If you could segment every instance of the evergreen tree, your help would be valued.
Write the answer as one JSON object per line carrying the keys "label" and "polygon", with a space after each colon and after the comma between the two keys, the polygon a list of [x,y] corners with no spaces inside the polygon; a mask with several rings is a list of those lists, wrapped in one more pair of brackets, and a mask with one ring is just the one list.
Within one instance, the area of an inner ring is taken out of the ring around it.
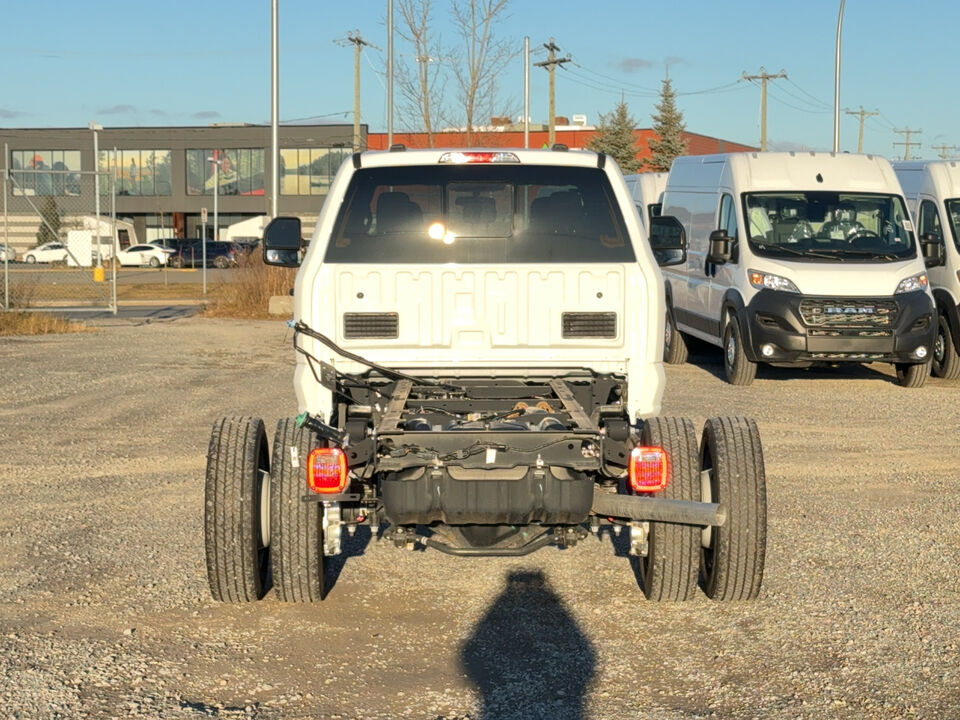
{"label": "evergreen tree", "polygon": [[660,94],[660,102],[655,106],[657,111],[652,117],[653,123],[653,129],[658,139],[651,139],[647,141],[652,156],[645,161],[644,170],[649,171],[669,171],[673,159],[686,153],[687,144],[683,137],[685,126],[682,113],[676,108],[676,95],[670,79],[666,78],[662,82],[662,86]]}
{"label": "evergreen tree", "polygon": [[621,100],[612,112],[600,115],[600,120],[597,126],[596,133],[587,144],[588,149],[608,154],[615,160],[623,173],[628,174],[637,172],[641,164],[637,159],[637,155],[640,150],[634,132],[636,121],[630,116],[626,102]]}
{"label": "evergreen tree", "polygon": [[40,213],[43,220],[40,225],[36,234],[38,245],[58,240],[61,223],[60,213],[54,197],[48,195],[43,197],[40,208]]}

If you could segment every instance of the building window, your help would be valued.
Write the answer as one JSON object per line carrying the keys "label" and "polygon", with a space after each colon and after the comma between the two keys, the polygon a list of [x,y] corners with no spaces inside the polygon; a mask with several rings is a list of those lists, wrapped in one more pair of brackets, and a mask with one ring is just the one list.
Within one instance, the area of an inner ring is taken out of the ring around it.
{"label": "building window", "polygon": [[113,174],[117,195],[126,196],[171,196],[171,150],[125,150],[99,152],[98,168],[101,172]]}
{"label": "building window", "polygon": [[10,162],[11,174],[15,184],[13,194],[26,195],[80,195],[80,152],[68,150],[15,150],[11,152]]}
{"label": "building window", "polygon": [[220,161],[219,177],[220,195],[264,195],[264,150],[253,148],[231,148],[227,149],[208,150],[192,149],[186,151],[187,195],[213,195],[216,178],[215,168],[217,164],[207,159],[214,158]]}
{"label": "building window", "polygon": [[348,158],[352,152],[350,148],[338,147],[334,148],[292,148],[280,150],[280,191],[282,195],[326,195],[333,178],[344,159]]}

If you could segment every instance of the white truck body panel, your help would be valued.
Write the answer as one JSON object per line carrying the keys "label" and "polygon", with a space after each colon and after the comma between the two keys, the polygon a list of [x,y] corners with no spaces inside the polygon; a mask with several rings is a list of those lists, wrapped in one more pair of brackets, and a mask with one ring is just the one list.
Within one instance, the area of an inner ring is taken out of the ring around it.
{"label": "white truck body panel", "polygon": [[[296,280],[294,317],[333,339],[340,346],[367,359],[412,374],[454,376],[489,375],[552,377],[580,367],[629,375],[628,409],[631,419],[659,414],[664,377],[661,361],[663,336],[662,279],[626,186],[615,163],[607,157],[604,169],[620,208],[637,259],[636,263],[450,264],[333,264],[323,262],[345,192],[355,170],[351,162],[344,163],[333,181]],[[614,339],[574,340],[559,337],[561,311],[617,312],[617,333]],[[400,333],[396,339],[359,340],[343,338],[341,318],[344,312],[398,312]],[[331,393],[319,387],[305,358],[298,354],[295,383],[300,410],[330,418],[333,400]],[[362,168],[436,164],[445,150],[400,151],[363,153]],[[598,156],[592,152],[512,150],[523,164],[598,167]],[[364,371],[364,366],[342,359],[319,342],[302,336],[301,344],[318,358],[349,374]]]}

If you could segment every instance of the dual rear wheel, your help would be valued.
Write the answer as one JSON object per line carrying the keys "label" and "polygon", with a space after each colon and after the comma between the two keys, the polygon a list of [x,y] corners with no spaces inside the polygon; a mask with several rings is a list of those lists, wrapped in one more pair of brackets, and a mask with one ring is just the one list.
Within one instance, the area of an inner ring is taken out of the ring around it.
{"label": "dual rear wheel", "polygon": [[653,418],[645,422],[641,437],[642,444],[664,447],[670,460],[668,485],[659,495],[672,499],[718,503],[726,508],[727,518],[723,525],[709,528],[667,523],[649,522],[648,552],[640,560],[638,572],[640,584],[647,598],[658,601],[681,601],[694,597],[699,580],[707,597],[727,601],[755,599],[759,594],[764,566],[766,539],[766,491],[764,466],[759,434],[754,420],[740,417],[711,418],[705,423],[698,451],[694,428],[689,420],[673,418]]}

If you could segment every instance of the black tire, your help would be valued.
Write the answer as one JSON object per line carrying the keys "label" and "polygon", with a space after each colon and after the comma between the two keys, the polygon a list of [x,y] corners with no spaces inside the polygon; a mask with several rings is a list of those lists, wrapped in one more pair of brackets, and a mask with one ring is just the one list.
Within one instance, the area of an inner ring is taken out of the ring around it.
{"label": "black tire", "polygon": [[29,264],[36,264],[37,261],[35,256],[33,255],[29,255],[25,256],[25,262]]}
{"label": "black tire", "polygon": [[226,258],[222,256],[218,256],[218,257],[214,259],[213,263],[216,268],[224,269],[228,267],[229,262]]}
{"label": "black tire", "polygon": [[[700,527],[668,523],[650,522],[648,556],[639,558],[639,580],[646,598],[656,601],[681,601],[690,599],[696,594],[701,531]],[[669,461],[669,477],[667,487],[654,496],[685,500],[699,500],[700,486],[696,431],[688,419],[655,417],[645,421],[641,434],[641,445],[665,448]]]}
{"label": "black tire", "polygon": [[723,345],[724,366],[728,382],[734,385],[745,386],[751,384],[755,378],[757,369],[757,364],[749,360],[744,352],[743,336],[736,317],[731,316],[724,330]]}
{"label": "black tire", "polygon": [[169,259],[169,264],[172,268],[179,269],[184,266],[184,261],[182,257],[178,256],[174,256]]}
{"label": "black tire", "polygon": [[154,268],[158,268],[160,265],[160,260],[156,257],[152,257],[149,262],[150,267]]}
{"label": "black tire", "polygon": [[307,490],[305,472],[307,457],[312,449],[322,443],[312,431],[297,427],[294,419],[286,418],[278,422],[273,448],[271,514],[271,547],[275,588],[279,599],[284,602],[317,602],[323,599],[325,592],[322,517],[322,504],[318,502],[305,502],[301,499]]}
{"label": "black tire", "polygon": [[269,485],[264,486],[261,471],[269,471],[269,454],[263,422],[255,417],[226,417],[215,421],[212,431],[207,458],[204,523],[207,573],[211,594],[215,600],[234,603],[251,602],[262,597],[267,587],[269,549],[265,544],[261,524],[261,494]]}
{"label": "black tire", "polygon": [[686,362],[688,357],[688,349],[685,341],[682,335],[676,327],[671,310],[668,308],[666,312],[665,325],[664,348],[663,361],[669,364],[682,364]]}
{"label": "black tire", "polygon": [[896,374],[898,383],[903,387],[910,388],[920,388],[925,384],[931,370],[931,361],[923,363],[895,363]]}
{"label": "black tire", "polygon": [[944,312],[939,312],[938,331],[932,356],[931,369],[933,375],[939,378],[950,380],[960,378],[960,354],[957,353],[953,335],[951,331],[948,318]]}
{"label": "black tire", "polygon": [[727,512],[726,523],[706,530],[702,533],[700,572],[704,590],[708,597],[722,601],[751,600],[759,596],[764,568],[766,539],[766,492],[764,462],[758,428],[752,419],[737,417],[710,418],[704,426],[700,452],[700,468],[708,473],[709,483],[704,482],[702,500],[723,504]]}

